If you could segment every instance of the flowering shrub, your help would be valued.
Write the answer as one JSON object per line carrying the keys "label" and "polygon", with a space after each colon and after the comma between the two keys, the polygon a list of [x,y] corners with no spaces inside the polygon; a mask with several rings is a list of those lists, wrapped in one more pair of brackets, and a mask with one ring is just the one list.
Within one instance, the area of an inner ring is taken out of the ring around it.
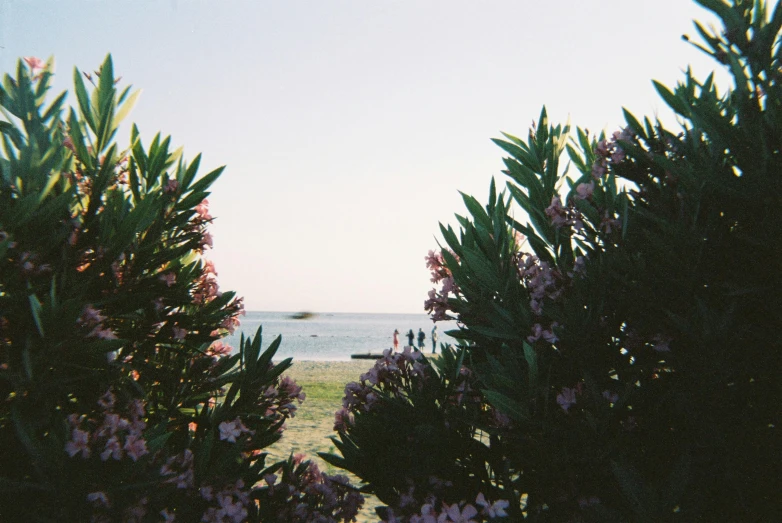
{"label": "flowering shrub", "polygon": [[[44,108],[53,65],[30,57],[20,61],[15,78],[6,76],[0,95],[3,153],[0,157],[0,445],[0,518],[4,521],[54,520],[59,521],[261,521],[292,521],[281,513],[318,513],[323,521],[350,521],[363,500],[344,480],[320,475],[308,461],[299,464],[311,473],[294,472],[290,462],[267,464],[264,449],[281,437],[284,425],[305,398],[301,388],[282,374],[290,365],[289,359],[273,365],[280,338],[262,352],[260,328],[255,338],[243,339],[236,353],[219,339],[239,326],[243,300],[218,289],[215,266],[202,255],[211,245],[207,191],[223,168],[197,178],[199,156],[188,164],[158,135],[146,149],[134,125],[128,150],[120,150],[114,141],[117,128],[138,95],[127,88],[118,93],[110,56],[96,73],[84,75],[94,83],[90,93],[78,71],[73,75],[78,108],[65,111],[65,92]],[[278,473],[308,496],[270,495],[267,480]]]}
{"label": "flowering shrub", "polygon": [[[383,521],[433,521],[441,515],[465,514],[465,521],[484,521],[490,517],[503,517],[507,502],[496,497],[501,490],[501,479],[492,480],[487,473],[487,467],[502,467],[502,456],[491,450],[487,443],[492,434],[504,430],[508,423],[508,418],[484,403],[473,374],[461,362],[454,351],[445,347],[436,367],[420,352],[409,346],[400,353],[394,353],[389,349],[359,381],[346,384],[342,408],[335,415],[335,426],[338,436],[333,442],[343,456],[321,454],[324,459],[355,474],[365,482],[365,490],[374,493],[385,505],[377,510]],[[489,508],[480,514],[474,505],[480,492],[480,499]],[[439,521],[462,521],[458,519],[442,519]],[[487,495],[494,503],[486,502]]]}
{"label": "flowering shrub", "polygon": [[[479,392],[477,410],[497,409],[511,420],[502,430],[489,431],[485,420],[470,437],[482,444],[456,447],[451,463],[492,462],[490,456],[501,456],[502,466],[486,466],[482,484],[464,488],[465,481],[452,471],[455,492],[442,507],[414,506],[406,520],[448,521],[453,501],[461,503],[456,521],[472,519],[477,490],[493,484],[499,491],[484,494],[510,502],[505,510],[512,518],[536,521],[772,521],[782,516],[782,505],[772,478],[779,474],[778,389],[781,276],[780,162],[782,5],[768,10],[764,2],[702,0],[725,24],[722,33],[696,26],[705,43],[697,45],[729,69],[734,87],[719,94],[711,77],[699,82],[689,72],[674,90],[655,84],[663,100],[679,115],[681,128],[671,132],[663,124],[625,114],[627,126],[610,137],[548,124],[545,109],[525,140],[509,135],[495,142],[506,151],[507,193],[498,193],[492,181],[487,206],[466,195],[467,216],[458,216],[459,228],[440,227],[446,247],[426,257],[436,287],[425,303],[434,320],[455,318],[462,328],[449,334],[462,339],[463,362]],[[397,452],[357,438],[368,419],[356,413],[347,433],[359,448],[340,447],[347,464],[371,447],[393,466]],[[396,402],[373,404],[373,417],[385,416],[398,434],[411,433],[420,421],[412,415],[394,415]],[[454,417],[436,403],[425,419],[442,419],[441,442],[455,437]],[[371,492],[379,491],[370,475],[354,468]],[[390,495],[379,497],[396,513],[402,503]],[[577,174],[563,172],[561,160],[566,153]]]}

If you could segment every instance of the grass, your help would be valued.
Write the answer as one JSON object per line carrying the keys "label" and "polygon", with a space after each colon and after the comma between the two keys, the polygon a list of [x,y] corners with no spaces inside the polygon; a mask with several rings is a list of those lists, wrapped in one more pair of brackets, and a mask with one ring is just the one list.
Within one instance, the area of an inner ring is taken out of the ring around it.
{"label": "grass", "polygon": [[[349,476],[352,484],[359,485],[358,479],[345,471],[332,466],[318,457],[317,452],[333,453],[338,454],[333,442],[328,438],[337,434],[333,431],[334,413],[341,407],[345,384],[351,381],[357,381],[360,375],[371,367],[373,362],[369,361],[353,362],[308,362],[294,362],[293,366],[287,373],[301,386],[306,395],[306,400],[299,407],[295,417],[286,421],[286,429],[281,440],[268,449],[271,458],[267,463],[277,460],[286,459],[290,454],[305,453],[309,459],[314,460],[323,471],[329,474],[344,474]],[[361,523],[379,520],[374,514],[374,507],[380,504],[376,497],[365,495],[365,506],[356,520]]]}

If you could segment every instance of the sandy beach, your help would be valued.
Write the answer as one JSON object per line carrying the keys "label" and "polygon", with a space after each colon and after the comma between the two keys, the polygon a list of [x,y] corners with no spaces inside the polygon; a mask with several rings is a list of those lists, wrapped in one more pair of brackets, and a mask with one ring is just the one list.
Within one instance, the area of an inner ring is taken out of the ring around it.
{"label": "sandy beach", "polygon": [[[282,439],[269,449],[272,458],[283,459],[292,453],[303,453],[318,463],[321,469],[331,474],[338,473],[346,474],[346,472],[335,468],[323,461],[317,456],[317,452],[335,452],[334,446],[328,438],[337,434],[333,431],[334,413],[340,408],[345,384],[351,381],[355,381],[375,363],[371,360],[339,361],[294,361],[293,366],[285,373],[296,380],[307,395],[306,400],[299,407],[296,416],[286,422],[286,429]],[[367,497],[364,508],[357,519],[359,523],[378,521],[373,508],[379,503],[374,497]],[[354,484],[358,481],[351,476],[351,480]]]}

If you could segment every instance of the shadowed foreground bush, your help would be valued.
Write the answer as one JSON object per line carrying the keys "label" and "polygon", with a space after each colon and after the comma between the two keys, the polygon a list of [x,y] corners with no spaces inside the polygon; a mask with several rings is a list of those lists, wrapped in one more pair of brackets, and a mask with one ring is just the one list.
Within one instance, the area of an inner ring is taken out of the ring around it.
{"label": "shadowed foreground bush", "polygon": [[[458,521],[468,509],[472,521],[502,516],[488,500],[505,500],[509,519],[543,522],[774,521],[782,519],[778,477],[780,468],[779,391],[782,273],[782,85],[781,7],[768,11],[764,2],[701,0],[725,25],[720,33],[695,25],[704,43],[695,44],[725,67],[732,77],[732,88],[719,93],[710,76],[701,82],[688,73],[674,90],[655,84],[663,100],[678,114],[680,126],[673,130],[626,112],[626,127],[609,137],[547,123],[545,109],[525,140],[508,135],[495,142],[509,155],[505,160],[508,190],[498,194],[493,181],[486,206],[465,194],[468,215],[457,216],[458,228],[440,227],[446,247],[430,254],[427,262],[438,285],[425,304],[435,320],[455,318],[462,328],[449,334],[464,342],[435,368],[421,356],[391,357],[346,389],[345,408],[337,414],[339,455],[328,459],[358,475],[386,506],[379,510],[385,521]],[[375,440],[372,435],[392,423],[395,431]],[[572,173],[562,172],[566,153]]]}
{"label": "shadowed foreground bush", "polygon": [[268,465],[264,449],[281,437],[285,420],[293,416],[304,396],[299,385],[283,375],[291,359],[272,364],[280,339],[261,352],[261,333],[242,342],[237,354],[219,340],[238,325],[243,303],[230,292],[219,293],[214,265],[201,256],[212,241],[206,229],[211,220],[205,197],[222,168],[197,178],[200,155],[188,164],[158,134],[146,149],[133,125],[129,149],[120,150],[112,139],[138,93],[116,90],[110,56],[88,80],[97,82],[88,90],[79,71],[73,72],[77,107],[66,110],[64,93],[44,107],[53,65],[30,57],[19,63],[15,79],[6,75],[0,94],[3,153],[0,157],[0,448],[0,520],[7,521],[332,521],[350,521],[364,501],[343,476],[328,476],[300,457]]}

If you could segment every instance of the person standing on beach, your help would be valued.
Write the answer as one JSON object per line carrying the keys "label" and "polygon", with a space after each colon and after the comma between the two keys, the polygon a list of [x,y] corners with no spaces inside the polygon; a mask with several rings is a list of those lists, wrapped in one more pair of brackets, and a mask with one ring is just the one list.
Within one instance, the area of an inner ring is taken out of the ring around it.
{"label": "person standing on beach", "polygon": [[397,352],[399,347],[399,333],[398,329],[395,329],[393,335],[393,346],[394,352]]}
{"label": "person standing on beach", "polygon": [[426,338],[425,334],[421,328],[419,328],[418,337],[418,350],[423,351],[425,347],[425,338]]}
{"label": "person standing on beach", "polygon": [[407,337],[409,341],[408,345],[412,347],[416,346],[414,342],[415,338],[415,334],[414,332],[411,328],[407,334]]}
{"label": "person standing on beach", "polygon": [[438,339],[438,335],[437,326],[435,325],[432,330],[431,334],[432,342],[432,354],[435,354],[436,352],[437,343]]}

